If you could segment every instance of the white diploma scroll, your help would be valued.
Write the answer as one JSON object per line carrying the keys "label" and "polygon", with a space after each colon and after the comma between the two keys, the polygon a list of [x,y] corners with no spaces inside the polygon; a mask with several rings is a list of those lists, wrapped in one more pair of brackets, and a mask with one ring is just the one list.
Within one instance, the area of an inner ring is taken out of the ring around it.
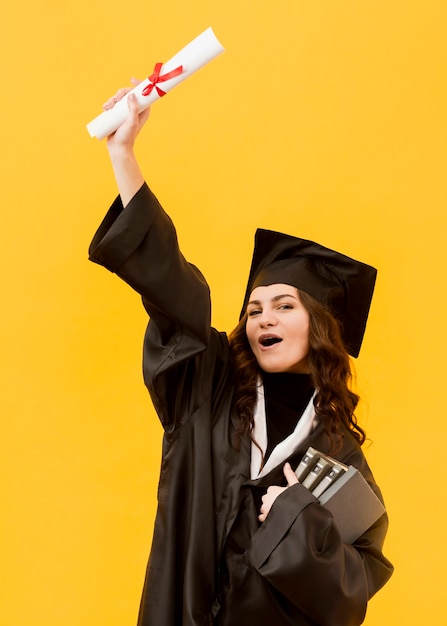
{"label": "white diploma scroll", "polygon": [[[131,91],[135,94],[141,112],[165,94],[224,51],[224,49],[213,33],[212,28],[208,28],[173,57],[166,64],[157,63],[150,77],[143,81]],[[123,97],[112,109],[103,112],[86,126],[91,137],[102,139],[115,131],[126,119],[128,112],[127,98]]]}

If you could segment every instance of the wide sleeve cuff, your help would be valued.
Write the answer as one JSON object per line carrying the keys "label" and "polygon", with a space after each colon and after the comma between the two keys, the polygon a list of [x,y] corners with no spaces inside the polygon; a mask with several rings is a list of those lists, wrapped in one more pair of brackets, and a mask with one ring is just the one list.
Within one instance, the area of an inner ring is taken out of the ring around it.
{"label": "wide sleeve cuff", "polygon": [[94,236],[89,249],[89,260],[102,265],[112,272],[116,272],[129,256],[139,247],[157,216],[162,209],[157,199],[145,182],[124,209],[119,196],[113,203]]}
{"label": "wide sleeve cuff", "polygon": [[316,498],[312,495],[310,491],[301,485],[297,484],[290,487],[283,492],[277,499],[273,505],[265,521],[253,537],[247,556],[250,563],[253,567],[259,570],[285,536],[298,517],[307,506],[312,503],[317,503]]}

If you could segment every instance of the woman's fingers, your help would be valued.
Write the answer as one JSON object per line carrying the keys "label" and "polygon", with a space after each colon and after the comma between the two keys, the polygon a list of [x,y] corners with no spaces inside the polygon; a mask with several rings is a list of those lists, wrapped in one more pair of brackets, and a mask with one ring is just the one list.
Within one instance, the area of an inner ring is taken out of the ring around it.
{"label": "woman's fingers", "polygon": [[276,498],[288,488],[286,487],[274,486],[270,486],[267,490],[266,494],[262,495],[262,505],[260,509],[260,514],[258,517],[259,521],[262,522],[266,519]]}
{"label": "woman's fingers", "polygon": [[129,111],[129,114],[131,118],[131,122],[141,128],[147,120],[150,114],[150,107],[142,111],[140,111],[137,99],[134,93],[130,93],[127,99]]}
{"label": "woman's fingers", "polygon": [[298,483],[299,482],[297,477],[295,473],[288,462],[284,465],[283,472],[289,486],[291,486]]}
{"label": "woman's fingers", "polygon": [[103,110],[109,110],[113,108],[117,102],[125,96],[136,86],[141,82],[140,80],[135,78],[131,78],[132,87],[119,88],[115,95],[108,99],[102,106]]}
{"label": "woman's fingers", "polygon": [[102,107],[105,111],[110,109],[129,92],[133,88],[127,87],[129,88],[122,88],[117,91],[115,95],[110,98],[104,103]]}
{"label": "woman's fingers", "polygon": [[286,463],[283,468],[283,472],[287,482],[287,487],[271,486],[267,489],[267,491],[262,497],[262,504],[258,518],[260,522],[264,522],[268,515],[277,497],[289,487],[299,482],[294,472],[289,463]]}

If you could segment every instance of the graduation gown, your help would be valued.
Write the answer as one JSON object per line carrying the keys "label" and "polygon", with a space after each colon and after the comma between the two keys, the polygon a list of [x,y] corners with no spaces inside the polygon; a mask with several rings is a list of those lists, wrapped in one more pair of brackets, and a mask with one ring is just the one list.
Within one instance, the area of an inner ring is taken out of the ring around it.
{"label": "graduation gown", "polygon": [[[386,514],[352,545],[343,544],[331,514],[300,484],[292,486],[277,498],[264,524],[258,523],[260,497],[269,485],[285,485],[281,464],[259,480],[250,480],[250,442],[245,441],[237,452],[233,444],[239,417],[231,409],[233,390],[231,356],[227,335],[211,328],[209,288],[200,271],[186,261],[179,250],[175,227],[145,183],[124,210],[119,197],[112,205],[94,237],[89,250],[90,259],[118,275],[140,294],[150,318],[144,341],[143,365],[144,379],[164,429],[163,449],[156,522],[139,615],[139,626],[200,626],[295,625],[354,626],[363,622],[368,599],[389,579],[393,568],[381,552],[387,526]],[[339,459],[360,469],[377,494],[381,495],[357,442],[347,430]],[[328,453],[328,442],[320,426],[288,458],[294,468],[309,445]]]}

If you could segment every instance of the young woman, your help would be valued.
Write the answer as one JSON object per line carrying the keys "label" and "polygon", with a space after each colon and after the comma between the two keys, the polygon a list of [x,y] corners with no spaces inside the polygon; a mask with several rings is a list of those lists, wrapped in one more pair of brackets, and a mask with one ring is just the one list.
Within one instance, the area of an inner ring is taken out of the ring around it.
{"label": "young woman", "polygon": [[[120,193],[99,228],[90,247],[90,259],[110,269],[140,293],[150,318],[144,342],[144,378],[165,432],[154,536],[140,610],[139,626],[275,626],[296,625],[353,626],[363,623],[368,600],[389,579],[393,568],[381,551],[387,527],[386,513],[351,545],[344,543],[331,513],[299,482],[294,472],[309,445],[359,469],[379,497],[380,493],[360,448],[365,436],[353,417],[358,397],[348,388],[350,373],[348,352],[357,357],[363,336],[375,279],[374,269],[309,241],[269,231],[258,231],[252,266],[240,322],[230,338],[210,326],[209,287],[199,270],[186,261],[179,250],[174,226],[147,186],[134,155],[133,144],[150,113],[139,113],[134,96],[128,95],[129,117],[108,140],[108,149]],[[128,93],[122,89],[106,108]]]}

